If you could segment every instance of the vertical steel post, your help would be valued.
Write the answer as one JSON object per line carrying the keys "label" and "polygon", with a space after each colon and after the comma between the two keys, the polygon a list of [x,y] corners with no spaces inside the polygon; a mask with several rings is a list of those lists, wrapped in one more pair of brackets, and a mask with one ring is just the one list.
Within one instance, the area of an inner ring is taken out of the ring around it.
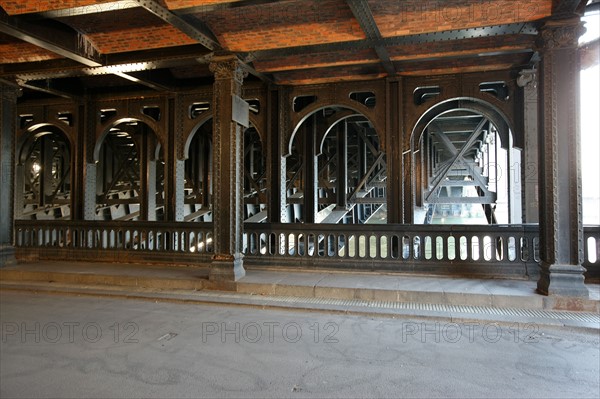
{"label": "vertical steel post", "polygon": [[542,56],[540,72],[540,134],[539,138],[540,226],[540,244],[541,272],[537,287],[540,292],[547,295],[581,297],[588,297],[589,293],[584,284],[583,251],[583,241],[580,150],[579,101],[580,70],[579,65],[578,39],[583,30],[579,16],[568,19],[548,21],[541,29],[539,35]]}
{"label": "vertical steel post", "polygon": [[240,125],[233,121],[233,97],[242,95],[242,85],[245,74],[239,60],[234,55],[219,55],[214,57],[210,65],[210,69],[214,74],[215,79],[213,89],[213,152],[214,188],[213,203],[214,225],[214,254],[209,276],[210,280],[235,281],[245,276],[242,251],[243,234],[243,133]]}

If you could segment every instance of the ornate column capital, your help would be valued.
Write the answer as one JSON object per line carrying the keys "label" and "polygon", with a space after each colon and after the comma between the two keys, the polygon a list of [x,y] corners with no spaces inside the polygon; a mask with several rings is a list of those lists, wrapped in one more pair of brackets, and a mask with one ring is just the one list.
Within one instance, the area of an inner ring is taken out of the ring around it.
{"label": "ornate column capital", "polygon": [[241,61],[234,55],[221,55],[213,57],[209,65],[209,69],[214,75],[216,80],[233,79],[240,83],[242,83],[244,79],[248,74],[242,67]]}
{"label": "ornate column capital", "polygon": [[538,73],[536,69],[524,69],[519,72],[519,76],[517,79],[517,86],[525,88],[537,88],[538,82]]}
{"label": "ornate column capital", "polygon": [[578,40],[581,35],[587,31],[579,17],[573,17],[568,19],[554,20],[548,20],[542,27],[539,32],[537,45],[542,52],[549,50],[567,48],[578,48]]}

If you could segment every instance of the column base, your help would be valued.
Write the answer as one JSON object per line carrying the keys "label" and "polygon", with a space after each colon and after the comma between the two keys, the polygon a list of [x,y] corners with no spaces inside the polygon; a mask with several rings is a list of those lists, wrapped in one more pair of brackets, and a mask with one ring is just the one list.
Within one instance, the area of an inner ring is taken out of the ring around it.
{"label": "column base", "polygon": [[0,244],[0,267],[2,267],[16,264],[17,262],[15,255],[15,249],[12,245],[4,244]]}
{"label": "column base", "polygon": [[537,289],[539,293],[550,296],[558,296],[584,298],[589,298],[589,291],[584,283],[585,279],[584,274],[586,269],[579,265],[549,265],[542,263],[540,266],[540,277],[537,284]]}
{"label": "column base", "polygon": [[238,254],[236,255],[214,255],[211,264],[209,274],[209,280],[215,282],[234,282],[244,277],[246,273],[243,264],[243,254]]}

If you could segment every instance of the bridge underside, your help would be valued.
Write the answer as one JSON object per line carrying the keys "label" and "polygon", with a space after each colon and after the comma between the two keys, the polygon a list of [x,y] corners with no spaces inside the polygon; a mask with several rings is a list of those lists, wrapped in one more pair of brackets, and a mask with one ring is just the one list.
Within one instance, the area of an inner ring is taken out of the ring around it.
{"label": "bridge underside", "polygon": [[525,3],[505,1],[406,2],[358,0],[295,1],[166,1],[66,1],[58,4],[0,1],[0,52],[2,184],[1,247],[3,264],[16,259],[68,259],[210,265],[210,279],[232,281],[244,276],[244,265],[385,271],[468,277],[530,278],[538,281],[538,291],[548,295],[587,296],[584,280],[600,279],[600,227],[582,225],[579,105],[579,70],[598,63],[598,41],[579,46],[582,14],[598,9],[598,1],[535,0]]}

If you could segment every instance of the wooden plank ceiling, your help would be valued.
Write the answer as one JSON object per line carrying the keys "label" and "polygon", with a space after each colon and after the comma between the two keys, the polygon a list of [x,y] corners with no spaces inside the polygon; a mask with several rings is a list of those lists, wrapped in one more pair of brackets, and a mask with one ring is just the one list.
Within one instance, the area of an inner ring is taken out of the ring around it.
{"label": "wooden plank ceiling", "polygon": [[404,0],[130,0],[117,1],[97,0],[0,0],[0,79],[18,82],[29,90],[66,97],[75,97],[88,93],[141,89],[176,91],[210,83],[212,78],[207,65],[213,53],[222,51],[236,53],[246,65],[253,79],[289,85],[371,79],[389,76],[430,75],[527,67],[534,55],[537,30],[544,20],[554,15],[583,10],[588,0],[440,0],[436,1]]}

